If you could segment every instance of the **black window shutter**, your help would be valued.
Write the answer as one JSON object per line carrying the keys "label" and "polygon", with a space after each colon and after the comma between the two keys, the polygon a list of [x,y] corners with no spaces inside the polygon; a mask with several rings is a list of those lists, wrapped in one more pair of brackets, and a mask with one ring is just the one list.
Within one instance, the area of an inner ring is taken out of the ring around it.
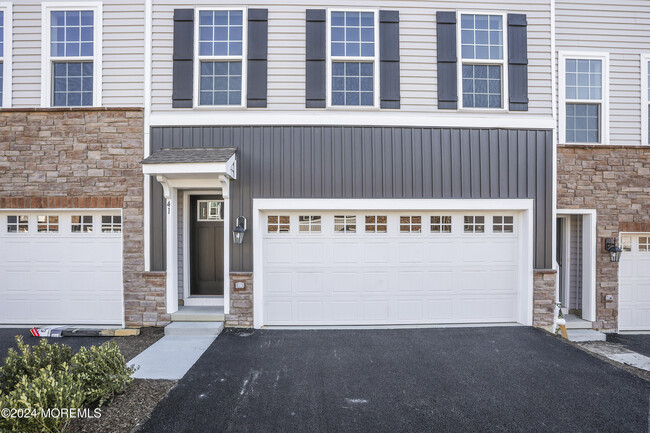
{"label": "black window shutter", "polygon": [[509,109],[512,111],[528,111],[528,84],[527,67],[528,63],[527,52],[527,22],[526,15],[522,14],[508,14],[508,66],[509,88]]}
{"label": "black window shutter", "polygon": [[439,11],[436,15],[437,25],[437,77],[438,109],[457,109],[458,96],[457,87],[457,58],[456,35],[456,12],[443,12]]}
{"label": "black window shutter", "polygon": [[194,31],[194,9],[174,9],[173,64],[173,81],[172,104],[173,108],[192,108],[193,104],[193,53]]}
{"label": "black window shutter", "polygon": [[326,9],[308,9],[306,12],[306,108],[326,108]]}
{"label": "black window shutter", "polygon": [[263,108],[267,106],[267,67],[268,45],[268,9],[248,9],[248,45],[247,78],[247,107]]}
{"label": "black window shutter", "polygon": [[396,109],[400,108],[400,74],[399,51],[399,11],[393,11],[381,10],[379,13],[379,36],[380,44],[379,48],[380,72],[380,107]]}

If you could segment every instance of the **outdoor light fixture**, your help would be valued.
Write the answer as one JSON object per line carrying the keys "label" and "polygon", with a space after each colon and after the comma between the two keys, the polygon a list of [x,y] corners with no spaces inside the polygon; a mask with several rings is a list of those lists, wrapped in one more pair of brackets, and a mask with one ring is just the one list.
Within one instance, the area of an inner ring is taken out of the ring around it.
{"label": "outdoor light fixture", "polygon": [[606,238],[605,241],[605,247],[606,251],[608,251],[610,255],[610,262],[619,262],[622,250],[617,246],[616,245],[616,238]]}
{"label": "outdoor light fixture", "polygon": [[247,227],[247,219],[243,216],[239,216],[236,221],[236,226],[233,230],[233,242],[236,244],[242,244]]}

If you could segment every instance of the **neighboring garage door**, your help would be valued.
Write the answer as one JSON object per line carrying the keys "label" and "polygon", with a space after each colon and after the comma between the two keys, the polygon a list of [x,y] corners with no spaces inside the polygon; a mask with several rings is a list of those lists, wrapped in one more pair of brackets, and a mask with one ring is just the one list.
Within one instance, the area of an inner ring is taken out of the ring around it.
{"label": "neighboring garage door", "polygon": [[622,251],[619,267],[619,330],[650,330],[650,233],[621,236]]}
{"label": "neighboring garage door", "polygon": [[122,270],[122,223],[119,211],[52,211],[30,212],[17,210],[0,212],[0,324],[123,324]]}
{"label": "neighboring garage door", "polygon": [[520,274],[521,267],[519,214],[511,211],[490,213],[473,211],[459,212],[377,211],[369,212],[335,211],[271,212],[262,214],[263,236],[263,325],[344,325],[478,323],[517,322],[519,316]]}

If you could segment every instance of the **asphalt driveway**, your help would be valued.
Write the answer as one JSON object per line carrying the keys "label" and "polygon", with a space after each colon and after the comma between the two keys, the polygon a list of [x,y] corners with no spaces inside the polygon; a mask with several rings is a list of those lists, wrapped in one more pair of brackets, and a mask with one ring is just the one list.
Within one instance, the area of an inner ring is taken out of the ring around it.
{"label": "asphalt driveway", "polygon": [[[0,365],[4,364],[4,360],[8,354],[9,348],[16,348],[15,335],[22,335],[24,342],[30,345],[37,345],[42,338],[38,337],[33,337],[28,329],[24,328],[0,328]],[[61,343],[70,346],[76,352],[82,347],[89,347],[93,345],[100,345],[106,341],[110,340],[110,337],[63,337],[59,338],[47,338],[46,340],[51,343]]]}
{"label": "asphalt driveway", "polygon": [[525,327],[499,328],[405,329],[401,330],[255,330],[225,330],[166,398],[157,407],[140,432],[202,432],[233,431],[256,432],[350,432],[487,431],[647,432],[650,390],[644,381],[539,330]]}
{"label": "asphalt driveway", "polygon": [[650,334],[607,334],[607,341],[610,342],[620,344],[628,349],[643,355],[650,357]]}

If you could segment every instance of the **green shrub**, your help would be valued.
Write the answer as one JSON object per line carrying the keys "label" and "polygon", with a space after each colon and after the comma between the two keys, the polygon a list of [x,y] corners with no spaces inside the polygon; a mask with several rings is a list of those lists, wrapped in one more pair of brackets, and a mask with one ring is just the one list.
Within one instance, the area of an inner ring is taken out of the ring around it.
{"label": "green shrub", "polygon": [[30,417],[23,416],[12,418],[0,418],[0,431],[28,433],[53,432],[66,432],[69,426],[70,419],[65,416],[48,416],[43,412],[56,408],[76,409],[82,407],[84,399],[84,393],[81,388],[80,383],[72,373],[67,364],[61,364],[56,371],[52,366],[46,366],[32,376],[23,375],[15,385],[13,390],[7,394],[0,394],[0,409],[7,408],[30,412]]}
{"label": "green shrub", "polygon": [[[39,415],[44,411],[55,409],[79,409],[87,405],[102,405],[116,394],[124,391],[132,381],[131,375],[136,369],[127,366],[123,356],[115,342],[107,342],[100,346],[93,346],[89,349],[83,348],[74,356],[71,347],[60,344],[48,344],[46,340],[41,340],[39,345],[31,347],[25,344],[20,336],[16,336],[18,351],[10,349],[9,354],[0,370],[0,409],[5,408],[32,412]],[[0,432],[63,432],[68,430],[70,418],[66,416],[53,417],[31,416],[30,417],[0,418]]]}
{"label": "green shrub", "polygon": [[9,354],[0,370],[0,391],[6,395],[13,389],[23,376],[32,377],[36,377],[42,368],[51,366],[53,371],[58,371],[62,369],[63,364],[69,364],[73,355],[72,349],[68,346],[56,344],[50,344],[43,338],[38,345],[31,346],[23,342],[22,336],[16,336],[16,342],[18,347],[18,351],[12,348],[9,350]]}
{"label": "green shrub", "polygon": [[71,361],[71,368],[80,383],[85,395],[85,404],[91,404],[97,402],[99,407],[112,398],[115,394],[123,392],[132,381],[131,376],[136,369],[127,366],[124,358],[115,342],[108,342],[98,346],[93,346],[89,349],[83,347],[73,357]]}

